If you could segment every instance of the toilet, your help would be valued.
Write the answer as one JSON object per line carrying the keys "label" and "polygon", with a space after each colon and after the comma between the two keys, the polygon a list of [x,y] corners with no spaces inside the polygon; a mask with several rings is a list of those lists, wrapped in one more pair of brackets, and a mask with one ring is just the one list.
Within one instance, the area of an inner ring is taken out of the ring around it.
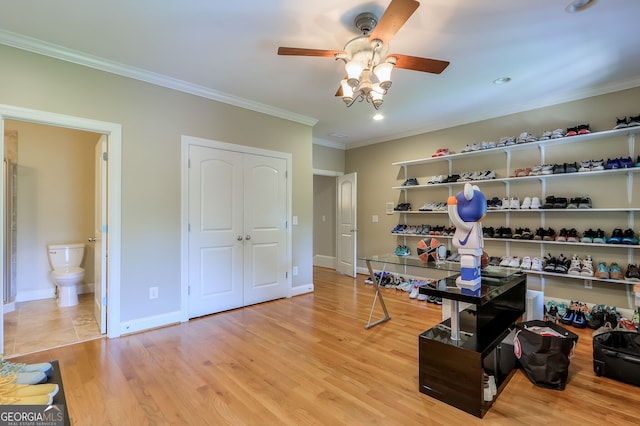
{"label": "toilet", "polygon": [[85,247],[84,243],[72,243],[68,244],[47,245],[49,262],[52,268],[51,277],[58,289],[58,306],[63,307],[74,306],[78,304],[77,285],[83,282],[84,276],[84,269],[80,267],[83,259]]}

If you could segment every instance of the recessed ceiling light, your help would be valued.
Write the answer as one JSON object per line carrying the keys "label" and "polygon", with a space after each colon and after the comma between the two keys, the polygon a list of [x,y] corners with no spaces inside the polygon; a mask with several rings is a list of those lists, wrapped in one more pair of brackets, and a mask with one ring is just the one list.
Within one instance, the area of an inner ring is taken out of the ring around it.
{"label": "recessed ceiling light", "polygon": [[494,80],[493,83],[497,85],[509,83],[511,80],[511,78],[509,77],[502,77]]}
{"label": "recessed ceiling light", "polygon": [[384,119],[384,116],[380,113],[378,113],[373,116],[373,120],[379,121],[380,120]]}
{"label": "recessed ceiling light", "polygon": [[568,13],[574,13],[583,11],[596,3],[596,0],[574,0],[564,9]]}

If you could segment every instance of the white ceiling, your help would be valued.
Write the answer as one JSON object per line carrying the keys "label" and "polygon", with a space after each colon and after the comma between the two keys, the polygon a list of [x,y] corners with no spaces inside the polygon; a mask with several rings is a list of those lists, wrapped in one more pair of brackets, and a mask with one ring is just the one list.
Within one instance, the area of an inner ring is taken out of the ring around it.
{"label": "white ceiling", "polygon": [[[373,122],[374,108],[365,102],[346,109],[341,99],[334,96],[345,69],[332,58],[277,56],[278,46],[341,50],[357,33],[351,21],[358,13],[368,11],[381,15],[391,0],[372,1],[352,0],[134,0],[89,1],[85,0],[0,0],[0,43],[42,53],[145,80],[313,125],[314,142],[350,148],[632,87],[640,86],[640,0],[601,0],[583,12],[571,14],[564,12],[569,0],[422,0],[420,7],[390,42],[390,52],[451,61],[450,65],[440,76],[397,68],[392,75],[393,84],[381,108],[385,120]],[[492,80],[505,76],[513,78],[509,84],[495,85]]]}

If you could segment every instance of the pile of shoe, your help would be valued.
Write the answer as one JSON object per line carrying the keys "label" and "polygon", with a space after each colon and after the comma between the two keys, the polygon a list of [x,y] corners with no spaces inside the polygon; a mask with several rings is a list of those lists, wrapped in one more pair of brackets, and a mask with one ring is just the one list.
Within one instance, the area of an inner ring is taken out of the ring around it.
{"label": "pile of shoe", "polygon": [[635,232],[631,229],[627,229],[623,231],[621,228],[615,228],[612,232],[610,237],[606,238],[606,244],[615,244],[638,245],[638,239]]}
{"label": "pile of shoe", "polygon": [[53,401],[53,397],[58,393],[59,388],[57,384],[45,383],[53,370],[52,364],[48,363],[28,364],[14,363],[2,360],[0,356],[0,405],[51,405]]}
{"label": "pile of shoe", "polygon": [[429,179],[427,183],[430,184],[439,184],[447,182],[448,176],[446,175],[434,175]]}
{"label": "pile of shoe", "polygon": [[580,259],[575,253],[572,257],[567,273],[570,275],[589,277],[595,276],[594,275],[593,261],[590,255],[588,255],[583,259]]}
{"label": "pile of shoe", "polygon": [[538,141],[538,138],[533,134],[526,132],[522,132],[516,140],[516,144],[520,144],[529,142],[533,142]]}
{"label": "pile of shoe", "polygon": [[604,161],[605,160],[602,159],[598,160],[587,160],[581,161],[580,166],[578,170],[578,172],[601,171],[605,169],[604,165]]}
{"label": "pile of shoe", "polygon": [[[393,284],[395,280],[394,276],[390,273],[386,272],[376,272],[378,273],[374,273],[375,278],[377,282],[378,282],[380,286],[386,286],[390,284]],[[364,284],[372,284],[374,283],[373,279],[370,275],[364,282],[366,283]]]}
{"label": "pile of shoe", "polygon": [[415,186],[419,185],[417,178],[408,178],[403,182],[402,186]]}
{"label": "pile of shoe", "polygon": [[540,206],[544,209],[587,209],[592,208],[591,198],[587,196],[567,198],[568,197],[547,196],[544,203]]}
{"label": "pile of shoe", "polygon": [[632,168],[636,167],[636,164],[631,157],[620,157],[618,158],[608,159],[604,167],[607,170],[611,170],[628,168]]}
{"label": "pile of shoe", "polygon": [[627,117],[620,118],[616,118],[616,125],[614,126],[614,130],[616,129],[620,129],[629,127],[640,126],[640,115],[636,115],[638,116],[630,116],[627,120]]}
{"label": "pile of shoe", "polygon": [[571,325],[577,328],[586,328],[589,320],[591,319],[590,315],[590,311],[588,307],[585,303],[577,302],[572,301],[570,305],[566,309],[564,314],[558,318],[561,323],[567,325]]}
{"label": "pile of shoe", "polygon": [[562,253],[559,257],[553,257],[550,253],[544,258],[543,267],[543,271],[546,272],[563,274],[567,274],[569,269],[571,265],[571,260],[567,259]]}

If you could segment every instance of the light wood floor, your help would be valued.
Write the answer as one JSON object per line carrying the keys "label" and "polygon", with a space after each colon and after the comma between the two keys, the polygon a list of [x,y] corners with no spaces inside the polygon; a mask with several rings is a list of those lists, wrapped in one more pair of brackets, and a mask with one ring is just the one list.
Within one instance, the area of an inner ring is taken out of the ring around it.
{"label": "light wood floor", "polygon": [[80,425],[219,425],[223,424],[246,425],[468,425],[472,424],[505,425],[636,425],[640,411],[639,388],[593,375],[590,330],[580,330],[576,356],[571,363],[568,385],[564,391],[547,390],[532,385],[522,371],[517,371],[483,421],[418,392],[418,334],[440,320],[441,310],[435,305],[408,299],[407,293],[383,289],[392,320],[369,330],[364,330],[373,296],[373,286],[363,284],[364,275],[352,280],[327,269],[315,268],[314,293],[209,316],[178,325],[115,339],[98,339],[17,358],[25,363],[59,359],[72,424]]}
{"label": "light wood floor", "polygon": [[4,356],[8,358],[33,352],[102,337],[93,313],[93,293],[79,294],[79,304],[75,306],[62,308],[58,307],[55,299],[47,299],[16,303],[16,309],[4,315]]}

